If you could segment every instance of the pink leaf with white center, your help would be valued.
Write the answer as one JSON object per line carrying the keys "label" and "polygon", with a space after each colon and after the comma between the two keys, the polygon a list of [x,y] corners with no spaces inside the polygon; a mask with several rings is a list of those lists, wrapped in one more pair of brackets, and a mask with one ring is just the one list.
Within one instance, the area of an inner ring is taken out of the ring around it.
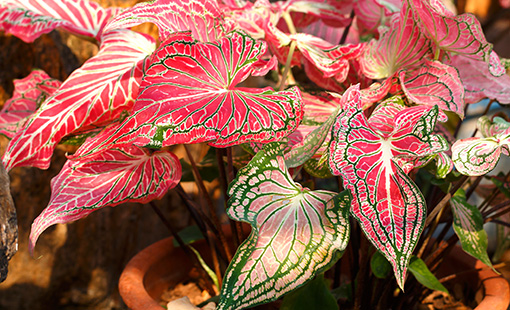
{"label": "pink leaf with white center", "polygon": [[481,60],[491,65],[491,71],[495,74],[502,75],[501,66],[491,53],[492,49],[492,44],[488,43],[484,35],[480,23],[473,14],[464,14],[456,16],[448,16],[442,15],[433,8],[428,2],[428,0],[408,0],[411,5],[414,15],[422,32],[433,42],[434,48],[466,56],[475,60]]}
{"label": "pink leaf with white center", "polygon": [[361,90],[361,99],[363,103],[363,108],[365,109],[371,106],[375,103],[381,100],[394,88],[399,87],[399,85],[394,77],[390,77],[382,81],[381,83],[377,82],[373,83],[368,87]]}
{"label": "pink leaf with white center", "polygon": [[369,124],[371,128],[378,131],[383,137],[387,137],[394,131],[395,127],[395,118],[398,113],[405,109],[406,107],[401,97],[395,96],[380,103],[374,110],[371,115],[369,119]]}
{"label": "pink leaf with white center", "polygon": [[255,39],[263,39],[265,36],[265,31],[266,25],[269,21],[271,13],[267,6],[260,3],[262,1],[256,1],[253,6],[248,9],[238,10],[234,10],[225,15],[226,20],[230,21],[236,24],[236,28],[242,30]]}
{"label": "pink leaf with white center", "polygon": [[457,170],[461,173],[466,175],[475,176],[483,175],[494,169],[500,158],[501,154],[509,155],[510,143],[510,123],[498,118],[491,122],[485,115],[478,120],[478,127],[485,136],[482,138],[476,137],[459,140],[452,146],[452,159]]}
{"label": "pink leaf with white center", "polygon": [[193,41],[189,33],[179,33],[173,35],[159,47],[151,59],[151,65],[145,73],[140,92],[133,110],[133,114],[117,127],[101,135],[102,141],[87,148],[78,156],[87,156],[91,153],[109,148],[111,144],[135,143],[140,146],[162,147],[174,144],[208,142],[212,145],[222,147],[249,142],[265,142],[276,141],[286,136],[296,128],[302,118],[302,103],[299,89],[295,88],[279,92],[275,92],[268,88],[260,89],[238,88],[234,87],[253,73],[254,66],[267,49],[264,44],[239,33],[234,33],[215,42],[209,43]]}
{"label": "pink leaf with white center", "polygon": [[402,5],[401,1],[392,1],[370,0],[357,0],[354,5],[354,11],[357,23],[362,33],[375,34],[379,26],[384,26],[390,20],[392,15],[400,11]]}
{"label": "pink leaf with white center", "polygon": [[409,99],[417,104],[430,105],[437,105],[442,110],[454,112],[462,118],[464,115],[464,89],[458,72],[455,68],[437,61],[426,60],[424,64],[419,69],[414,72],[406,74],[403,70],[399,74],[403,91]]}
{"label": "pink leaf with white center", "polygon": [[409,259],[417,243],[424,225],[425,201],[419,189],[395,162],[395,158],[411,159],[429,156],[447,149],[446,141],[440,137],[431,134],[439,112],[437,107],[418,106],[405,109],[396,114],[394,120],[394,129],[389,135],[372,128],[363,113],[359,89],[357,85],[347,90],[344,96],[348,103],[338,117],[333,129],[333,136],[330,147],[329,166],[333,174],[342,176],[344,187],[350,190],[353,197],[351,211],[372,243],[388,260],[392,265],[398,284],[402,289],[406,276]]}
{"label": "pink leaf with white center", "polygon": [[416,24],[409,6],[405,5],[399,14],[393,17],[388,28],[380,28],[380,36],[378,40],[372,39],[366,47],[360,60],[362,72],[368,77],[375,79],[380,79],[389,77],[400,70],[408,70],[418,68],[423,62],[426,57],[431,55],[430,42],[422,33]]}
{"label": "pink leaf with white center", "polygon": [[79,129],[93,124],[101,125],[119,117],[123,111],[132,107],[139,88],[146,56],[154,49],[154,42],[149,36],[143,35],[127,30],[117,30],[106,33],[103,37],[100,50],[97,55],[88,60],[82,67],[72,73],[56,92],[43,103],[40,109],[29,119],[24,127],[9,144],[3,160],[7,170],[17,166],[34,166],[44,169],[49,166],[54,147],[61,139]]}
{"label": "pink leaf with white center", "polygon": [[130,28],[146,22],[150,22],[155,24],[159,27],[160,40],[164,41],[174,32],[187,31],[191,31],[193,38],[200,41],[208,42],[213,41],[223,36],[229,29],[224,29],[225,23],[223,14],[216,0],[155,0],[155,1],[139,3],[114,18],[106,27],[106,31],[118,28]]}
{"label": "pink leaf with white center", "polygon": [[26,121],[36,110],[45,99],[58,89],[61,82],[48,76],[43,70],[34,70],[27,77],[18,80],[14,80],[14,85],[15,89],[12,98],[6,101],[0,113],[0,134],[4,134],[9,138],[13,138],[16,133],[22,128]]}
{"label": "pink leaf with white center", "polygon": [[491,75],[485,62],[475,60],[459,55],[451,56],[449,64],[457,68],[459,72],[460,78],[465,89],[465,100],[467,104],[476,103],[485,98],[493,99],[502,104],[510,104],[510,76],[505,74],[498,77]]}
{"label": "pink leaf with white center", "polygon": [[340,27],[344,27],[348,25],[350,21],[350,17],[349,15],[352,9],[352,1],[344,1],[340,2],[336,0],[289,0],[291,1],[278,2],[274,5],[282,4],[281,11],[290,13],[296,27],[304,27],[315,21],[320,20],[331,26]]}
{"label": "pink leaf with white center", "polygon": [[84,217],[97,209],[107,206],[115,206],[122,203],[129,202],[146,203],[155,199],[159,199],[170,189],[177,185],[182,175],[179,159],[169,151],[152,152],[148,150],[132,146],[125,148],[108,150],[89,160],[81,161],[67,161],[59,174],[51,181],[52,193],[49,204],[34,221],[31,232],[29,249],[32,251],[38,238],[43,231],[50,226],[59,223],[68,223]]}
{"label": "pink leaf with white center", "polygon": [[49,32],[58,27],[60,27],[74,34],[99,39],[102,33],[103,28],[110,18],[119,12],[119,8],[111,8],[105,9],[95,2],[84,0],[47,0],[43,1],[35,0],[4,0],[0,5],[0,31],[13,34],[26,42],[32,42],[41,35]]}
{"label": "pink leaf with white center", "polygon": [[285,165],[284,160],[277,146],[270,144],[263,150],[258,152],[248,165],[240,170],[236,178],[231,184],[229,190],[230,199],[227,213],[232,219],[249,223],[253,228],[249,237],[238,249],[225,274],[218,310],[240,309],[277,299],[284,294],[306,283],[336,260],[338,252],[346,248],[349,236],[348,205],[349,200],[348,193],[338,196],[335,192],[323,191],[312,191],[294,182]]}
{"label": "pink leaf with white center", "polygon": [[331,115],[331,114],[336,113],[341,106],[340,99],[331,94],[327,93],[320,93],[312,94],[304,92],[301,93],[304,106],[304,115],[303,119],[302,124],[315,125],[324,123]]}

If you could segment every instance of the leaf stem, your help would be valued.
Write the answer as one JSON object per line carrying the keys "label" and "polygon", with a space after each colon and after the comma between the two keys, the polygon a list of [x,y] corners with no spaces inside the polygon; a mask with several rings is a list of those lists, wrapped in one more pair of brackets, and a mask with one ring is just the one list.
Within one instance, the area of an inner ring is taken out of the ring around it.
{"label": "leaf stem", "polygon": [[432,235],[435,231],[436,230],[443,213],[446,208],[442,207],[439,211],[432,225],[428,231],[426,236],[418,253],[416,256],[419,258],[421,258],[432,236]]}
{"label": "leaf stem", "polygon": [[[233,160],[232,147],[228,147],[227,149],[226,147],[227,163],[227,181],[229,185],[235,178],[236,174],[234,169]],[[245,235],[243,231],[243,228],[240,222],[234,221],[236,228],[237,234],[237,238],[240,242],[245,239],[244,238]]]}
{"label": "leaf stem", "polygon": [[[294,52],[297,45],[296,41],[292,40],[290,44],[289,50],[286,61],[283,73],[281,79],[280,84],[278,89],[280,90],[280,91],[284,89],[291,67],[291,63]],[[296,33],[296,29],[293,22],[289,12],[284,12],[282,16],[286,23],[288,28],[291,35]]]}
{"label": "leaf stem", "polygon": [[214,225],[217,229],[218,233],[218,237],[228,260],[230,261],[233,258],[231,253],[224,234],[221,228],[221,225],[217,216],[215,207],[213,202],[209,194],[201,177],[193,157],[188,148],[184,143],[184,148],[191,164],[196,183],[202,195],[205,199],[209,208],[210,216]]}
{"label": "leaf stem", "polygon": [[[492,221],[492,220],[501,216],[509,212],[510,212],[510,200],[507,200],[495,206],[482,215],[485,219],[486,217],[485,222]],[[493,213],[495,212],[497,212],[496,213],[491,216],[486,218],[489,214]],[[500,211],[498,212],[495,211]]]}
{"label": "leaf stem", "polygon": [[354,301],[354,309],[363,309],[366,302],[364,296],[366,292],[365,285],[368,276],[369,252],[369,243],[367,239],[361,234],[360,243],[361,250],[360,257],[360,269],[358,270],[358,274],[356,278],[357,281],[356,286],[356,291]]}
{"label": "leaf stem", "polygon": [[510,266],[510,262],[503,262],[492,266],[493,268],[486,266],[488,267],[475,268],[467,270],[460,271],[460,272],[449,275],[439,279],[439,282],[442,283],[452,280],[459,276],[467,273],[476,272],[484,270],[490,270],[502,268],[509,266]]}
{"label": "leaf stem", "polygon": [[192,261],[194,266],[199,270],[201,276],[200,278],[204,280],[205,287],[209,294],[215,295],[217,294],[210,283],[205,279],[209,279],[203,266],[198,262],[196,257],[191,251],[189,245],[184,242],[178,233],[169,222],[156,204],[152,201],[150,201],[149,204],[163,223],[167,228],[170,232],[173,237],[177,242],[188,258]]}
{"label": "leaf stem", "polygon": [[[223,158],[223,149],[217,148],[215,150],[218,168],[220,176],[219,177],[222,190],[224,198],[224,204],[225,210],[227,209],[228,193],[228,183],[227,179],[225,166]],[[237,248],[240,243],[239,235],[237,230],[237,226],[233,220],[229,218],[229,222],[233,233],[235,246]]]}
{"label": "leaf stem", "polygon": [[[482,116],[487,114],[489,111],[491,106],[495,100],[493,99],[491,100],[490,100],[483,113],[482,112]],[[476,127],[472,135],[471,136],[471,137],[475,137],[475,136],[478,131],[478,127]]]}
{"label": "leaf stem", "polygon": [[354,10],[352,10],[350,16],[350,22],[345,28],[342,34],[342,36],[339,42],[339,45],[344,45],[347,38],[349,32],[352,25],[353,19],[355,14]]}
{"label": "leaf stem", "polygon": [[296,41],[291,41],[291,42],[290,46],[285,65],[284,71],[283,71],[279,87],[279,91],[283,90],[286,84],[287,76],[289,75],[293,54],[295,50],[297,44]]}
{"label": "leaf stem", "polygon": [[429,214],[426,219],[425,225],[424,228],[428,227],[431,223],[434,218],[436,217],[440,210],[444,208],[451,198],[456,191],[460,188],[468,181],[468,177],[467,176],[463,176],[455,185],[443,198],[434,208]]}
{"label": "leaf stem", "polygon": [[505,222],[497,219],[494,219],[490,220],[490,221],[496,224],[508,227],[510,227],[510,223],[509,222]]}

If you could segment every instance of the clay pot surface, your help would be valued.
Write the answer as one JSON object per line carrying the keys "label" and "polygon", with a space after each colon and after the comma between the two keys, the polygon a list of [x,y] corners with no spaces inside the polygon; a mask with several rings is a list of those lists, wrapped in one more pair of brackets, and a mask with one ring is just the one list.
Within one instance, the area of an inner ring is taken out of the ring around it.
{"label": "clay pot surface", "polygon": [[[169,237],[151,245],[140,252],[130,260],[121,275],[119,282],[119,290],[123,300],[130,309],[137,310],[163,310],[159,303],[160,296],[164,290],[188,279],[190,271],[193,267],[193,262],[189,259],[181,248],[173,246],[173,238]],[[469,272],[461,274],[457,277],[457,281],[468,283],[475,290],[483,286],[483,298],[475,310],[507,310],[510,303],[510,287],[508,282],[503,276],[496,273],[481,262],[468,255],[459,247],[455,247],[449,255],[452,259],[448,259],[439,270],[438,278],[457,272],[475,269],[481,269],[477,272]],[[208,259],[209,248],[204,239],[192,244],[203,255],[204,259]],[[226,230],[227,238],[230,238],[230,231]]]}
{"label": "clay pot surface", "polygon": [[[456,281],[465,283],[472,287],[475,291],[481,288],[483,295],[482,299],[474,310],[507,310],[510,304],[510,286],[507,280],[502,275],[495,272],[483,263],[464,252],[460,247],[455,246],[452,251],[443,264],[438,272],[438,278],[454,273],[459,273]],[[469,272],[461,273],[464,271],[472,270],[475,269],[480,269],[476,272]]]}

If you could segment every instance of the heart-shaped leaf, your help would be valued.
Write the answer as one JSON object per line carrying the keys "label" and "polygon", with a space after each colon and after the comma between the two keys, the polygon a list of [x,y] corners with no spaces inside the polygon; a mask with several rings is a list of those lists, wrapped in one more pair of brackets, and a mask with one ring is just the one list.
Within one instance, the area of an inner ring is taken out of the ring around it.
{"label": "heart-shaped leaf", "polygon": [[339,98],[332,94],[324,92],[311,94],[306,92],[301,93],[304,106],[304,115],[301,124],[308,125],[319,125],[325,122],[333,113],[338,112],[338,110],[341,106]]}
{"label": "heart-shaped leaf", "polygon": [[427,0],[408,0],[414,16],[418,23],[419,28],[424,34],[428,38],[433,42],[433,50],[441,50],[456,54],[460,54],[473,59],[483,61],[490,65],[490,69],[493,74],[501,75],[505,73],[501,69],[501,65],[498,60],[491,56],[492,44],[488,43],[483,33],[480,23],[474,15],[470,14],[464,14],[456,16],[440,14]]}
{"label": "heart-shaped leaf", "polygon": [[465,102],[469,104],[478,102],[485,98],[493,99],[502,104],[510,104],[510,76],[504,74],[498,77],[493,76],[489,71],[486,63],[482,61],[473,59],[460,55],[452,55],[450,58],[449,64],[457,68],[463,85],[465,89]]}
{"label": "heart-shaped leaf", "polygon": [[452,159],[457,170],[461,173],[466,175],[475,176],[483,175],[493,170],[499,160],[501,153],[509,155],[510,145],[510,124],[501,119],[495,122],[491,122],[486,116],[482,116],[478,121],[477,126],[485,137],[483,138],[476,137],[459,140],[452,145]]}
{"label": "heart-shaped leaf", "polygon": [[428,156],[446,150],[447,144],[442,137],[431,134],[439,112],[437,106],[432,107],[420,106],[405,109],[396,114],[394,120],[394,129],[390,134],[382,133],[371,127],[363,112],[359,86],[355,85],[348,89],[344,95],[347,103],[334,124],[333,133],[329,157],[329,166],[333,174],[343,176],[343,186],[350,191],[353,197],[351,212],[358,221],[368,238],[392,265],[399,286],[403,287],[406,276],[408,263],[412,252],[417,243],[424,225],[425,201],[419,189],[396,162],[395,159],[409,160]]}
{"label": "heart-shaped leaf", "polygon": [[354,6],[354,12],[356,17],[357,25],[362,34],[376,34],[379,26],[385,26],[393,14],[398,13],[401,9],[402,1],[398,0],[385,1],[377,0],[366,0],[364,1],[355,1]]}
{"label": "heart-shaped leaf", "polygon": [[13,138],[17,131],[21,129],[27,120],[36,110],[45,99],[57,90],[61,82],[48,76],[43,70],[33,70],[27,77],[18,80],[14,80],[14,85],[15,89],[12,98],[6,101],[0,113],[0,134],[3,134],[9,138]]}
{"label": "heart-shaped leaf", "polygon": [[24,127],[13,139],[9,144],[3,160],[7,170],[17,166],[33,166],[45,169],[49,166],[54,147],[61,139],[79,129],[93,124],[100,125],[119,117],[123,111],[132,107],[137,93],[147,55],[151,53],[155,43],[149,36],[143,35],[127,30],[122,29],[109,32],[103,36],[100,50],[97,55],[88,60],[82,67],[72,73],[56,92],[44,102],[38,111],[29,119]]}
{"label": "heart-shaped leaf", "polygon": [[200,41],[207,42],[213,41],[223,36],[229,29],[223,29],[226,25],[222,11],[219,6],[217,1],[213,0],[154,0],[152,1],[139,3],[115,17],[106,27],[106,31],[119,28],[130,28],[146,22],[152,22],[158,26],[161,41],[165,40],[174,32],[191,31],[193,38]]}
{"label": "heart-shaped leaf", "polygon": [[457,113],[462,118],[464,115],[464,89],[458,72],[455,68],[437,61],[426,60],[424,64],[415,72],[409,73],[410,77],[406,77],[406,72],[402,70],[399,74],[403,91],[410,100],[418,104],[431,105],[438,105],[440,109]]}
{"label": "heart-shaped leaf", "polygon": [[29,248],[32,252],[38,238],[43,231],[50,226],[59,223],[68,223],[84,217],[97,209],[107,206],[114,206],[126,202],[133,202],[146,203],[154,199],[159,199],[171,188],[177,185],[181,176],[181,168],[178,158],[173,154],[167,151],[160,151],[152,153],[147,150],[133,146],[128,148],[108,150],[89,160],[81,161],[67,161],[60,173],[51,181],[52,193],[49,204],[34,221],[31,232]]}
{"label": "heart-shaped leaf", "polygon": [[380,28],[380,36],[378,40],[372,39],[364,50],[360,61],[362,72],[368,77],[375,79],[381,79],[390,77],[399,70],[408,70],[418,68],[423,62],[425,58],[431,55],[430,42],[422,33],[418,27],[409,6],[404,3],[404,5],[399,14],[392,19],[388,28],[384,27]]}
{"label": "heart-shaped leaf", "polygon": [[60,27],[74,34],[99,39],[102,33],[103,28],[110,18],[119,12],[119,8],[111,8],[105,9],[95,2],[84,0],[47,0],[43,1],[35,0],[3,0],[0,4],[0,30],[12,34],[26,42],[32,42],[42,34],[48,33],[58,27]]}
{"label": "heart-shaped leaf", "polygon": [[210,142],[213,146],[224,147],[249,142],[265,142],[276,141],[286,136],[296,128],[302,118],[302,105],[300,91],[296,88],[279,92],[275,92],[268,88],[263,89],[235,88],[235,85],[247,78],[256,68],[260,67],[260,57],[267,51],[264,44],[238,32],[214,42],[208,43],[194,41],[189,33],[179,33],[171,36],[155,53],[142,82],[140,93],[133,109],[134,113],[121,124],[100,135],[95,144],[87,146],[79,156],[84,156],[108,148],[113,144],[129,144],[134,143],[140,146],[160,147],[182,143]]}
{"label": "heart-shaped leaf", "polygon": [[285,166],[285,162],[277,144],[270,144],[263,150],[258,152],[249,164],[238,172],[237,178],[230,184],[229,192],[230,198],[227,213],[232,219],[249,223],[253,228],[249,237],[238,249],[225,274],[218,310],[239,309],[274,300],[311,280],[315,274],[320,273],[338,258],[338,252],[345,249],[349,235],[348,211],[349,193],[338,196],[335,192],[323,191],[312,191],[293,181]]}

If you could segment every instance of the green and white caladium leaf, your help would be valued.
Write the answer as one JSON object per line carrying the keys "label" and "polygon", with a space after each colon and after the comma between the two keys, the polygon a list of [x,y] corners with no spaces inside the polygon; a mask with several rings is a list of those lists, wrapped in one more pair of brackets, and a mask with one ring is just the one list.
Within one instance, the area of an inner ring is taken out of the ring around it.
{"label": "green and white caladium leaf", "polygon": [[464,190],[460,189],[455,194],[450,201],[453,218],[453,227],[455,232],[459,238],[462,248],[464,251],[482,262],[488,266],[493,267],[487,253],[488,241],[487,234],[483,228],[484,219],[478,207],[472,205],[467,202]]}
{"label": "green and white caladium leaf", "polygon": [[399,286],[403,287],[407,272],[407,268],[410,256],[419,239],[424,225],[425,201],[419,189],[407,175],[399,164],[401,162],[411,162],[416,159],[429,156],[447,149],[447,142],[440,136],[432,134],[439,112],[437,107],[419,106],[404,109],[397,113],[393,120],[394,127],[391,133],[380,131],[370,125],[363,112],[361,96],[358,85],[354,85],[343,94],[348,98],[334,125],[333,134],[329,152],[329,166],[333,174],[342,176],[344,188],[348,189],[352,195],[351,213],[359,222],[367,237],[392,265]]}
{"label": "green and white caladium leaf", "polygon": [[[316,154],[331,133],[331,129],[340,108],[339,106],[329,117],[324,123],[319,126],[317,126],[297,143],[291,146],[290,150],[285,153],[285,160],[287,168],[294,168],[303,164],[313,156]],[[289,136],[290,139],[296,131]]]}
{"label": "green and white caladium leaf", "polygon": [[500,118],[496,118],[495,121],[490,121],[487,116],[482,116],[478,121],[477,126],[485,138],[475,137],[459,140],[452,145],[452,159],[457,170],[461,173],[466,175],[475,176],[483,175],[493,170],[499,160],[501,154],[510,155],[510,123],[507,122]]}
{"label": "green and white caladium leaf", "polygon": [[274,300],[311,280],[314,276],[327,268],[336,260],[347,245],[349,236],[348,205],[350,198],[348,191],[339,195],[329,191],[312,191],[294,182],[286,167],[279,144],[271,143],[257,153],[250,163],[239,171],[237,178],[232,182],[229,189],[228,214],[232,219],[249,223],[253,228],[249,237],[238,249],[225,274],[220,301],[217,309],[221,310],[245,308]]}
{"label": "green and white caladium leaf", "polygon": [[448,291],[439,281],[436,277],[429,269],[423,260],[415,256],[412,256],[410,261],[409,268],[411,272],[415,277],[419,283],[432,290],[436,290],[448,293]]}

